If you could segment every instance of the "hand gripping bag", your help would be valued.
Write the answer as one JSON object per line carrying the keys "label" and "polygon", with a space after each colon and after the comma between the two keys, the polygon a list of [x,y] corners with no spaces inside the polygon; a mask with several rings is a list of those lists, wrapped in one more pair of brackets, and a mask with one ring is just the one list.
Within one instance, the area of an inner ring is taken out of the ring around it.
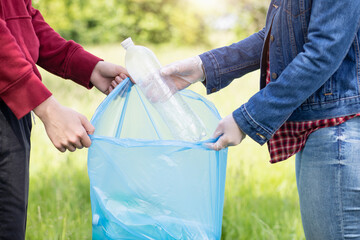
{"label": "hand gripping bag", "polygon": [[[170,131],[159,115],[138,88],[126,79],[113,90],[109,96],[100,104],[91,121],[95,128],[95,132],[91,137],[92,143],[88,153],[88,172],[90,180],[90,191],[92,214],[92,233],[93,239],[148,239],[165,240],[169,239],[193,240],[220,239],[221,231],[227,156],[227,149],[219,151],[210,150],[204,146],[215,139],[194,143],[173,139]],[[181,94],[184,99],[204,123],[207,132],[207,136],[211,136],[221,118],[214,105],[199,95],[189,90],[182,90]]]}

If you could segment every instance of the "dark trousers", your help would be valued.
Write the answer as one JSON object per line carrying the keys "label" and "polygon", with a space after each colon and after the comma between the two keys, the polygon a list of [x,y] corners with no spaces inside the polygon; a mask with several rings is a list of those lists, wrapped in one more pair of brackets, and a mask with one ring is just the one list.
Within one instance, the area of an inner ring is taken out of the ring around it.
{"label": "dark trousers", "polygon": [[9,108],[0,99],[0,240],[21,240],[25,239],[25,234],[27,211],[29,180],[29,168],[30,146],[30,134],[32,125],[31,120],[31,115],[29,114],[19,120],[15,116]]}

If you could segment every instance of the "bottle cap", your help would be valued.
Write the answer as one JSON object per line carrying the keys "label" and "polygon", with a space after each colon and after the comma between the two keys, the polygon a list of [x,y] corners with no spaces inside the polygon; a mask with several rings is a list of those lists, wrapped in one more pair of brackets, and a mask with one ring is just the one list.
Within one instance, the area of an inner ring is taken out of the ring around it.
{"label": "bottle cap", "polygon": [[122,42],[121,41],[121,45],[126,49],[129,48],[129,47],[134,45],[133,41],[132,41],[131,37],[129,37]]}

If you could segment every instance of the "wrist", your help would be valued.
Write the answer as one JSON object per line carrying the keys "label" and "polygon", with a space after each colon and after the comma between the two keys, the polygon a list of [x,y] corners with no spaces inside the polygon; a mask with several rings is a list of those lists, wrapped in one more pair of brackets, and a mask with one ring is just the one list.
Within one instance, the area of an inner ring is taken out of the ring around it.
{"label": "wrist", "polygon": [[103,65],[103,61],[99,61],[95,66],[91,74],[90,79],[90,83],[94,85],[96,84],[96,79],[98,75],[99,71],[100,72],[99,68],[100,70],[102,63]]}
{"label": "wrist", "polygon": [[203,82],[205,79],[205,71],[202,60],[201,59],[199,55],[197,55],[196,57],[195,55],[195,60],[197,68],[199,68],[196,70],[200,73],[199,76],[200,76],[198,80],[197,81]]}
{"label": "wrist", "polygon": [[51,96],[39,105],[33,109],[34,113],[42,120],[51,114],[51,111],[55,109],[60,105],[57,101],[53,96]]}
{"label": "wrist", "polygon": [[201,61],[201,66],[202,72],[203,74],[201,80],[200,78],[200,82],[205,82],[206,79],[205,70],[203,63]]}

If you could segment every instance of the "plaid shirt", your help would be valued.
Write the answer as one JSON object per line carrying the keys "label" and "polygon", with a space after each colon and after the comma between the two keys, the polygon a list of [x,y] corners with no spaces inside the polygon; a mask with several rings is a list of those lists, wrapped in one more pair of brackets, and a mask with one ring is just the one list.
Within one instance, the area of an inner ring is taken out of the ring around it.
{"label": "plaid shirt", "polygon": [[[312,121],[294,122],[286,122],[279,128],[268,142],[268,147],[271,159],[270,160],[271,163],[274,163],[285,160],[302,150],[305,145],[307,139],[310,134],[315,131],[321,128],[330,127],[338,125],[350,119],[360,115],[360,113],[348,116],[329,119],[316,120]],[[268,66],[267,69],[266,84],[270,83],[270,69],[269,56],[267,62]]]}

